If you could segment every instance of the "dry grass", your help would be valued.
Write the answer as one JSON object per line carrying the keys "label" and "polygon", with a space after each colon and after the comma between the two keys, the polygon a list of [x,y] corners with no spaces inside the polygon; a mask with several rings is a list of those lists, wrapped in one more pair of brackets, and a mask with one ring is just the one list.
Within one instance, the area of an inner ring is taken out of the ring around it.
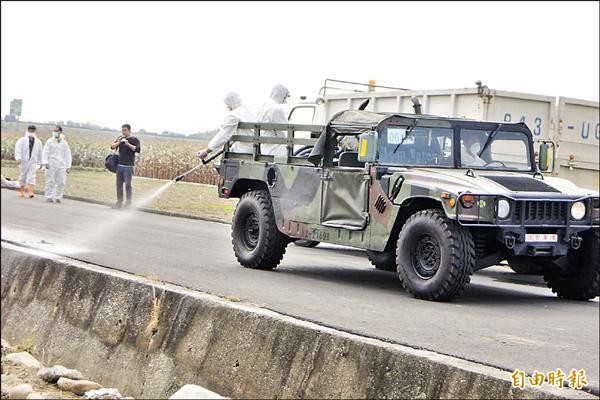
{"label": "dry grass", "polygon": [[15,352],[26,352],[34,356],[35,356],[36,347],[35,344],[35,331],[32,331],[28,336],[21,344],[17,344],[14,348]]}
{"label": "dry grass", "polygon": [[[216,186],[181,181],[173,185],[160,196],[145,207],[166,212],[173,212],[206,218],[215,219],[230,223],[237,199],[219,199]],[[76,168],[72,170],[67,179],[65,194],[75,196],[112,203],[116,201],[115,175],[105,170]],[[132,181],[134,201],[154,191],[165,184],[166,180],[153,179],[135,176]],[[18,179],[18,169],[15,162],[2,160],[1,171],[2,175],[13,180]],[[37,175],[37,187],[43,190],[44,186],[44,173],[38,170]]]}

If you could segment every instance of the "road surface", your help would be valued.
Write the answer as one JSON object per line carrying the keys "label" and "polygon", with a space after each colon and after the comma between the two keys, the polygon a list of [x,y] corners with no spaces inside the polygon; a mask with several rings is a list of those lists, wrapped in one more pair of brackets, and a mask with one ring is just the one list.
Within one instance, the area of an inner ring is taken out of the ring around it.
{"label": "road surface", "polygon": [[599,298],[586,302],[560,300],[545,286],[540,276],[519,276],[506,267],[494,267],[474,274],[470,285],[461,297],[449,303],[437,303],[414,299],[402,289],[395,273],[374,270],[363,251],[324,245],[311,249],[290,245],[281,265],[275,271],[261,271],[242,268],[236,261],[232,250],[229,225],[132,211],[113,210],[103,206],[68,200],[60,204],[46,203],[41,195],[31,200],[18,198],[16,192],[3,189],[1,201],[1,238],[108,267],[165,281],[222,296],[230,296],[292,316],[366,336],[455,356],[512,371],[516,369],[546,373],[560,369],[568,375],[572,369],[585,369],[588,384],[598,387],[599,365]]}

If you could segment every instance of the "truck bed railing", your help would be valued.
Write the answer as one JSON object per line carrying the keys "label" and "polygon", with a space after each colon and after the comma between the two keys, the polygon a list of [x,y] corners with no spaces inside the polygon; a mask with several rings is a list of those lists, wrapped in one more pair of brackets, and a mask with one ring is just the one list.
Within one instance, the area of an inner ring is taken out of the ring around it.
{"label": "truck bed railing", "polygon": [[[295,146],[314,146],[320,134],[324,130],[324,125],[290,124],[243,122],[238,124],[238,129],[250,129],[254,133],[251,135],[234,135],[224,147],[226,158],[246,159],[255,161],[268,162],[274,161],[275,156],[261,153],[261,145],[268,144],[284,145],[286,149],[286,154],[279,161],[291,164],[304,164],[311,165],[307,162],[306,157],[294,156]],[[254,144],[252,153],[241,153],[231,152],[230,149],[233,142],[250,143]],[[286,135],[284,137],[266,136],[261,133],[266,131],[277,131]],[[309,137],[296,137],[300,132]]]}

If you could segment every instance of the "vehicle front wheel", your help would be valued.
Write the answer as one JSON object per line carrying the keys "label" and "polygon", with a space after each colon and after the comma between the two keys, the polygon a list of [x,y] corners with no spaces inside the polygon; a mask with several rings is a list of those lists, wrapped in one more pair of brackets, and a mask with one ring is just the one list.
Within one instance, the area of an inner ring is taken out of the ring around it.
{"label": "vehicle front wheel", "polygon": [[578,250],[571,249],[566,257],[557,260],[557,263],[564,263],[563,268],[553,268],[543,275],[548,287],[561,298],[576,300],[589,300],[599,295],[600,279],[600,255],[599,253],[600,239],[599,229],[594,229],[587,231],[581,235],[583,240]]}
{"label": "vehicle front wheel", "polygon": [[387,271],[397,271],[396,258],[396,253],[394,248],[393,250],[383,251],[378,251],[368,250],[366,251],[369,261],[374,265],[376,269]]}
{"label": "vehicle front wheel", "polygon": [[249,191],[241,197],[236,207],[232,223],[232,242],[236,258],[242,266],[255,269],[273,269],[279,264],[284,255],[289,238],[278,230],[269,193],[263,190]]}
{"label": "vehicle front wheel", "polygon": [[399,277],[406,290],[418,298],[427,300],[442,301],[450,300],[460,295],[469,281],[474,265],[475,255],[474,246],[471,234],[467,229],[446,217],[442,210],[431,209],[417,212],[408,219],[400,233],[397,246],[397,260]]}

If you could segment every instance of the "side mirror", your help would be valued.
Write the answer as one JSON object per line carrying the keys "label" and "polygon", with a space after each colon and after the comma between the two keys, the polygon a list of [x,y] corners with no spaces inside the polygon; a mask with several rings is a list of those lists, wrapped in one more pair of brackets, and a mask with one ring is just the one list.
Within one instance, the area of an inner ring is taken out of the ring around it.
{"label": "side mirror", "polygon": [[549,167],[548,157],[549,153],[548,150],[549,146],[545,143],[540,143],[539,150],[539,170],[542,171],[547,171]]}
{"label": "side mirror", "polygon": [[378,135],[376,131],[370,131],[359,135],[359,147],[358,160],[361,162],[374,163],[377,157],[378,141]]}

